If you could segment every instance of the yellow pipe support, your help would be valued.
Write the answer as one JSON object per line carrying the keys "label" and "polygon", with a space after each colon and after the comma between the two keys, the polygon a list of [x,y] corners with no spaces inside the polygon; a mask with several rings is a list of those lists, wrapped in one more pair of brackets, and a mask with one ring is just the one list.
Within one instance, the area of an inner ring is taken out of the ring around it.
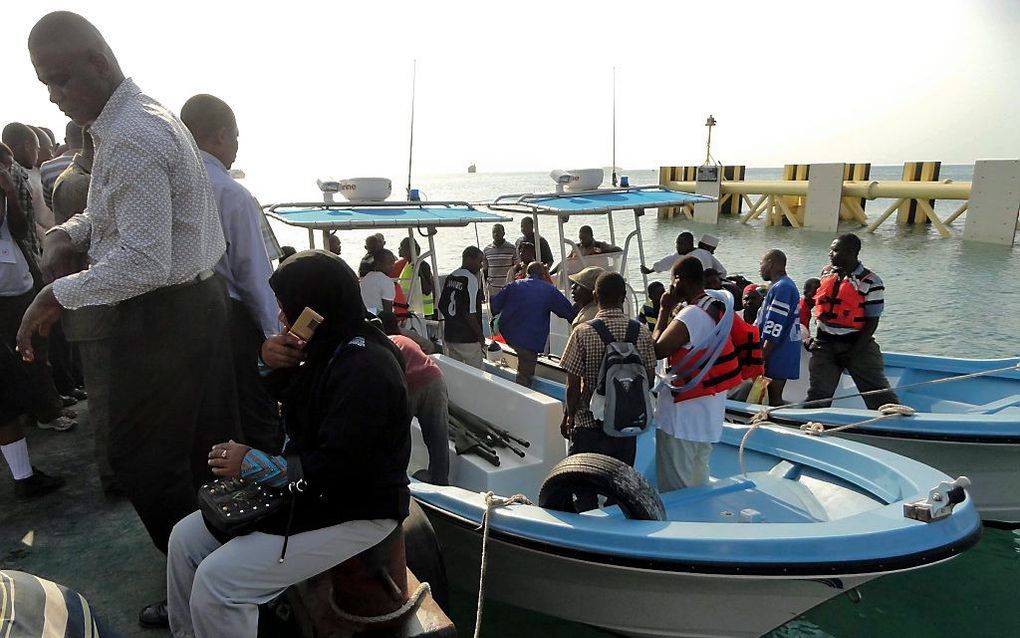
{"label": "yellow pipe support", "polygon": [[866,232],[872,233],[894,213],[899,207],[902,202],[903,204],[903,199],[897,199],[873,222],[865,228]]}
{"label": "yellow pipe support", "polygon": [[845,198],[841,200],[845,203],[852,216],[852,218],[862,225],[867,225],[868,222],[866,213],[861,205],[859,198]]}
{"label": "yellow pipe support", "polygon": [[[790,222],[793,227],[801,227],[800,223],[791,211],[784,198],[780,197],[776,198],[780,208],[785,216]],[[782,220],[780,217],[778,226],[782,224]]]}
{"label": "yellow pipe support", "polygon": [[969,205],[969,201],[965,201],[961,206],[948,217],[944,222],[947,226],[951,224],[965,212],[968,210]]}
{"label": "yellow pipe support", "polygon": [[[751,207],[749,211],[739,220],[743,223],[747,223],[750,219],[756,219],[761,213],[762,206],[766,201],[768,196],[763,194]],[[748,198],[748,202],[750,205],[750,201]]]}
{"label": "yellow pipe support", "polygon": [[949,230],[938,217],[926,199],[918,199],[917,202],[919,211],[921,209],[931,222],[937,229],[943,238],[947,238],[951,237],[951,233]]}
{"label": "yellow pipe support", "polygon": [[[918,198],[964,200],[970,198],[971,182],[956,182],[844,181],[841,196],[871,200],[879,198],[914,199]],[[722,181],[721,192],[745,195],[758,195],[765,194],[799,196],[807,196],[808,181],[778,180],[762,180],[746,181]],[[696,181],[670,181],[663,185],[675,191],[695,193]]]}

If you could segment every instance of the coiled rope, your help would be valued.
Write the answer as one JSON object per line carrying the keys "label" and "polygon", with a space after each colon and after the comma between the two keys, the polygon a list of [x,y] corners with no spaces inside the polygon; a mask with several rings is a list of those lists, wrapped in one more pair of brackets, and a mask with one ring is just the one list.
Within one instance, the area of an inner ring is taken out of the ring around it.
{"label": "coiled rope", "polygon": [[475,622],[474,638],[479,638],[481,631],[481,623],[483,611],[483,605],[485,594],[485,580],[487,568],[487,547],[489,532],[489,521],[491,513],[494,509],[516,504],[532,504],[528,497],[519,493],[506,498],[497,496],[491,491],[487,491],[484,496],[485,507],[480,528],[482,532],[482,539],[479,586]]}
{"label": "coiled rope", "polygon": [[397,619],[403,616],[419,604],[422,597],[431,591],[429,583],[425,582],[420,584],[403,605],[394,611],[383,615],[375,616],[361,616],[349,613],[339,608],[330,595],[330,604],[334,613],[342,619],[356,625],[369,626],[375,624],[387,623]]}

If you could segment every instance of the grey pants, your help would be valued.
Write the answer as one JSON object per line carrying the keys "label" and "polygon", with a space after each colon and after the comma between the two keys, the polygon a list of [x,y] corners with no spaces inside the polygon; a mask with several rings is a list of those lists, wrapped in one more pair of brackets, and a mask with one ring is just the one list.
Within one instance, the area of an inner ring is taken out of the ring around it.
{"label": "grey pants", "polygon": [[429,456],[429,482],[438,485],[447,485],[449,477],[449,443],[448,436],[449,420],[447,387],[443,378],[439,377],[421,387],[410,390],[409,399],[412,414],[417,418]]}
{"label": "grey pants", "polygon": [[169,618],[172,635],[179,638],[210,637],[255,638],[258,632],[258,606],[276,598],[288,587],[330,569],[380,542],[395,529],[397,521],[389,519],[354,521],[290,536],[285,562],[278,562],[284,537],[256,532],[235,538],[222,545],[207,529],[200,512],[196,511],[179,521],[171,533],[167,561],[167,585]]}
{"label": "grey pants", "polygon": [[664,493],[673,490],[707,484],[710,478],[709,465],[713,443],[689,441],[675,437],[656,428],[656,475],[659,493]]}
{"label": "grey pants", "polygon": [[520,385],[531,388],[537,364],[537,359],[538,353],[514,344],[508,344],[516,350],[518,361],[515,382]]}
{"label": "grey pants", "polygon": [[[845,369],[850,375],[859,392],[884,389],[888,389],[890,385],[884,373],[884,364],[881,351],[875,339],[871,339],[858,353],[850,354],[852,344],[848,343],[816,340],[812,349],[809,365],[810,380],[807,395],[807,402],[832,398],[838,386],[840,378]],[[900,402],[894,391],[889,390],[862,398],[869,409],[876,410],[883,404]],[[828,407],[832,403],[827,401],[808,407]]]}
{"label": "grey pants", "polygon": [[477,342],[463,343],[455,343],[447,342],[446,346],[449,357],[478,369],[483,369],[483,353],[481,345]]}

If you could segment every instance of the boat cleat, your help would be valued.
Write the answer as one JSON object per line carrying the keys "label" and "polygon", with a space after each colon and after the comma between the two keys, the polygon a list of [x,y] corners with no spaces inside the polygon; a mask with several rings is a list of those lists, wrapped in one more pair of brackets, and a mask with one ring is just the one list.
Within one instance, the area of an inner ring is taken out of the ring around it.
{"label": "boat cleat", "polygon": [[904,517],[926,522],[931,522],[950,516],[955,505],[964,501],[966,497],[965,488],[969,487],[972,482],[965,476],[961,476],[951,482],[942,481],[938,486],[931,489],[927,499],[903,504]]}

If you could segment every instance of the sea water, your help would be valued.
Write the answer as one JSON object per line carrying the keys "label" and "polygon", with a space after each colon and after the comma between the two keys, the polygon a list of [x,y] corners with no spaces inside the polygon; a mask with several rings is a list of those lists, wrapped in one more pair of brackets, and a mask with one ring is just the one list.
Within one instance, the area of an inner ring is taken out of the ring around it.
{"label": "sea water", "polygon": [[[857,232],[862,241],[861,261],[885,281],[886,306],[876,336],[883,349],[957,357],[997,358],[1020,355],[1020,285],[1020,249],[961,241],[964,215],[950,228],[954,236],[944,240],[931,225],[898,226],[894,216],[874,233]],[[770,638],[878,636],[1020,636],[1020,614],[1015,607],[1020,585],[1020,532],[986,528],[981,543],[955,560],[923,570],[885,576],[860,588],[858,596],[841,595],[770,633]],[[641,220],[647,264],[674,252],[675,235],[687,229],[698,237],[707,232],[721,239],[716,255],[731,274],[741,273],[758,282],[758,262],[765,252],[776,247],[787,254],[789,275],[800,285],[807,277],[816,277],[827,263],[829,246],[835,234],[810,232],[788,227],[764,227],[760,219],[746,224],[722,215],[717,225],[699,225],[682,218],[659,220],[651,209]],[[485,203],[502,194],[551,192],[553,185],[546,173],[423,175],[413,183],[429,199]],[[487,601],[483,627],[485,636],[603,636],[605,632]],[[490,226],[441,229],[435,239],[439,271],[444,274],[459,266],[462,248],[491,242]],[[321,200],[312,174],[306,182],[291,184],[248,184],[264,203]],[[454,590],[452,616],[463,634],[469,633],[474,623],[475,593]],[[575,242],[580,225],[592,225],[597,239],[610,241],[606,216],[586,216],[568,221],[564,233]],[[364,255],[363,240],[370,232],[341,232],[342,256],[353,265]],[[307,232],[273,222],[281,243],[307,248]],[[633,213],[614,213],[617,244],[634,229]],[[941,178],[969,182],[974,166],[942,166]],[[626,171],[633,185],[656,184],[657,173],[651,170]],[[555,219],[540,219],[540,233],[549,240],[558,259]],[[899,180],[900,166],[872,167],[872,180]],[[780,179],[783,169],[748,169],[746,179]],[[887,208],[893,200],[867,201],[868,216],[874,218]],[[628,279],[640,290],[636,248],[628,270]],[[394,250],[407,231],[385,231],[387,246]],[[939,201],[935,209],[944,219],[960,202]],[[506,225],[508,241],[519,237],[519,215]],[[860,231],[859,225],[841,222],[839,232]],[[401,179],[394,179],[398,196],[402,194]],[[650,278],[667,282],[665,273]]]}

